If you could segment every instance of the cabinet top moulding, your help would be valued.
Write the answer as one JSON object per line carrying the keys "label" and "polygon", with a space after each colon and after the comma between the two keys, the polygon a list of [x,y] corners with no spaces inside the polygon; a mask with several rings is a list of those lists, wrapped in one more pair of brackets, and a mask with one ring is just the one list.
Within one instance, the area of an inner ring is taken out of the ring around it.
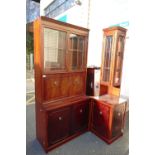
{"label": "cabinet top moulding", "polygon": [[79,26],[68,23],[62,22],[48,17],[42,16],[38,18],[37,19],[37,20],[41,20],[43,25],[46,24],[44,25],[48,26],[46,25],[53,26],[51,25],[56,26],[52,24],[56,24],[61,26],[65,26],[67,29],[67,27],[72,28],[78,30],[76,29],[89,32],[89,29]]}
{"label": "cabinet top moulding", "polygon": [[119,26],[114,26],[112,27],[104,28],[103,31],[105,32],[109,31],[120,30],[126,32],[128,30],[124,28]]}

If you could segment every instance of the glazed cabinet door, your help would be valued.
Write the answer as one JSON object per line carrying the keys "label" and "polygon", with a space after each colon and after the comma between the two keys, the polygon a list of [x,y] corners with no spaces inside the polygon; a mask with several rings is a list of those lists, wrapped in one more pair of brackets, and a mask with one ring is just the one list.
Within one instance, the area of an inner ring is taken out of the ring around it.
{"label": "glazed cabinet door", "polygon": [[125,105],[123,104],[124,105],[119,105],[114,108],[113,115],[112,130],[112,137],[114,137],[120,135],[123,131],[122,132],[124,125],[123,127],[124,122],[122,121],[124,121],[125,109]]}
{"label": "glazed cabinet door", "polygon": [[124,49],[125,39],[125,34],[120,32],[118,32],[116,48],[115,55],[115,60],[114,64],[115,62],[114,69],[113,84],[114,87],[120,87],[121,81],[122,70],[123,62]]}
{"label": "glazed cabinet door", "polygon": [[59,30],[57,30],[50,28],[44,27],[43,30],[43,59],[44,73],[51,73],[55,71],[65,71],[67,67],[66,64],[66,54],[67,36],[67,32]]}
{"label": "glazed cabinet door", "polygon": [[93,123],[93,129],[100,135],[104,137],[108,137],[109,135],[109,122],[110,108],[108,106],[104,105],[103,104],[98,102],[94,102],[93,111],[93,120],[92,125]]}
{"label": "glazed cabinet door", "polygon": [[70,111],[70,107],[66,107],[68,108],[62,108],[62,109],[50,112],[49,111],[48,118],[48,142],[49,146],[64,139],[69,136],[70,130],[70,117],[71,119]]}
{"label": "glazed cabinet door", "polygon": [[87,37],[71,33],[70,35],[69,33],[69,46],[70,62],[70,70],[74,71],[79,70],[85,70],[86,68],[86,51]]}
{"label": "glazed cabinet door", "polygon": [[87,129],[88,125],[89,109],[89,101],[82,101],[84,102],[73,105],[72,116],[72,133],[80,132],[81,131],[85,131]]}
{"label": "glazed cabinet door", "polygon": [[103,60],[102,69],[102,74],[101,81],[105,83],[109,83],[110,81],[111,64],[112,52],[113,36],[113,35],[114,34],[107,34],[109,35],[105,36],[104,42],[105,42],[104,52],[103,55],[102,60],[103,58],[102,62]]}

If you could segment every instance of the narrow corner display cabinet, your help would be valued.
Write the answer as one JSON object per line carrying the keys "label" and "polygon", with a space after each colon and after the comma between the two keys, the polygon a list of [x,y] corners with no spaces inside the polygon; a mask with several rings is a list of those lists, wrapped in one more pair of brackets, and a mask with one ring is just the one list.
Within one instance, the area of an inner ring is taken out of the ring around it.
{"label": "narrow corner display cabinet", "polygon": [[112,27],[104,29],[103,28],[104,36],[103,43],[102,60],[101,71],[101,75],[100,84],[101,82],[100,89],[100,95],[107,94],[107,93],[110,94],[118,96],[120,95],[121,78],[122,72],[123,61],[124,49],[126,33],[126,29],[118,26],[114,27]]}
{"label": "narrow corner display cabinet", "polygon": [[[119,103],[118,98],[113,98],[106,96],[97,98],[88,96],[86,96],[87,58],[87,52],[89,29],[84,28],[45,17],[40,17],[33,22],[34,43],[34,51],[35,73],[35,78],[36,122],[36,135],[38,140],[46,152],[47,152],[87,131],[91,131],[100,137],[108,143],[110,143],[117,138],[119,134],[123,127],[124,115],[121,111],[125,110],[125,104],[120,104],[123,105],[119,108],[115,102]],[[116,126],[116,130],[112,130],[112,126]],[[108,104],[109,100],[114,102],[112,104]]]}

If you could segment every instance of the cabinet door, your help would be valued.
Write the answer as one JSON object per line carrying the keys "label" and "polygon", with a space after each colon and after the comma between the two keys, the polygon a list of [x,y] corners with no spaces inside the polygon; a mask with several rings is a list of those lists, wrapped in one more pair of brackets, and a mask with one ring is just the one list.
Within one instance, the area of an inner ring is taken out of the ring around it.
{"label": "cabinet door", "polygon": [[123,128],[123,124],[124,118],[123,120],[125,111],[125,105],[119,105],[114,108],[113,116],[112,131],[112,137],[114,137],[120,134],[121,134],[122,131],[121,131]]}
{"label": "cabinet door", "polygon": [[82,70],[86,68],[86,37],[75,34],[70,34],[69,37],[69,44],[70,60],[70,69],[75,71],[76,70]]}
{"label": "cabinet door", "polygon": [[105,37],[105,47],[104,51],[103,56],[102,60],[103,58],[102,71],[102,79],[100,79],[104,82],[109,83],[110,81],[110,73],[111,69],[110,71],[111,65],[112,50],[113,36],[114,35],[109,35]]}
{"label": "cabinet door", "polygon": [[44,27],[43,32],[43,40],[44,54],[43,52],[44,60],[44,71],[45,73],[55,71],[61,71],[66,70],[66,47],[67,41],[66,36],[67,38],[67,33],[62,31],[56,30],[49,28]]}
{"label": "cabinet door", "polygon": [[78,132],[79,131],[83,131],[87,129],[88,125],[89,108],[89,104],[88,101],[83,101],[83,103],[79,103],[73,106],[72,115],[72,133]]}
{"label": "cabinet door", "polygon": [[70,96],[74,96],[78,95],[85,94],[85,86],[86,88],[85,83],[85,73],[74,73],[70,78],[70,80],[69,80],[71,84],[70,87]]}
{"label": "cabinet door", "polygon": [[123,60],[124,50],[125,34],[123,33],[119,33],[117,38],[117,42],[115,56],[115,60],[114,71],[113,82],[113,86],[118,87],[120,87],[121,79],[122,70]]}
{"label": "cabinet door", "polygon": [[66,97],[68,96],[69,92],[69,87],[68,76],[66,75],[56,74],[58,75],[47,75],[46,79],[45,77],[44,80],[44,100],[46,101],[59,98]]}
{"label": "cabinet door", "polygon": [[60,110],[50,112],[48,115],[48,142],[49,146],[69,136],[70,128],[70,117],[71,119],[70,111],[70,107],[66,107],[68,108],[64,108]]}
{"label": "cabinet door", "polygon": [[109,115],[110,111],[109,107],[106,106],[101,103],[96,102],[94,103],[93,114],[93,129],[97,131],[96,132],[102,136],[107,137],[108,137],[109,129]]}

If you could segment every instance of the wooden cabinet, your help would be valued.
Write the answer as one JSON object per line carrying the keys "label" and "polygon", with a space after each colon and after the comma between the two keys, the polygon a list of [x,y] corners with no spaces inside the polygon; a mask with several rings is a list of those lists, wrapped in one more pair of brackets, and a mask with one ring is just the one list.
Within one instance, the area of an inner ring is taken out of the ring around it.
{"label": "wooden cabinet", "polygon": [[104,96],[101,96],[97,99],[93,101],[93,110],[92,122],[91,127],[92,125],[92,131],[97,135],[107,142],[107,143],[111,143],[122,135],[123,135],[124,123],[125,119],[126,107],[126,100],[116,96],[106,95],[102,95]]}
{"label": "wooden cabinet", "polygon": [[[35,75],[35,90],[36,112],[36,132],[37,138],[44,148],[46,152],[47,151],[73,138],[77,133],[80,134],[86,130],[88,122],[88,115],[89,109],[88,102],[86,102],[86,74],[87,54],[88,36],[89,30],[85,28],[62,22],[50,18],[44,17],[40,17],[33,22],[34,43],[34,53]],[[41,127],[41,121],[43,125]]]}
{"label": "wooden cabinet", "polygon": [[111,27],[109,28],[103,29],[104,35],[104,40],[102,58],[101,73],[101,77],[100,81],[101,81],[100,91],[100,95],[107,94],[107,93],[110,94],[119,96],[120,90],[121,81],[122,69],[123,61],[124,49],[126,33],[126,29],[121,27]]}
{"label": "wooden cabinet", "polygon": [[[48,147],[44,149],[48,149],[46,150],[56,147],[54,146],[58,146],[66,141],[88,130],[89,112],[89,105],[90,107],[89,99],[85,99],[82,101],[78,101],[74,100],[74,102],[70,100],[70,105],[63,104],[63,106],[61,106],[55,109],[49,110],[49,112],[47,112],[47,118],[48,116],[47,123],[47,145]],[[64,100],[64,102],[67,102],[67,100]]]}
{"label": "wooden cabinet", "polygon": [[[110,143],[120,136],[123,130],[123,126],[125,113],[125,103],[120,104],[118,100],[113,103],[111,98],[106,101],[106,97],[99,97],[98,99],[86,96],[86,76],[89,82],[88,87],[95,87],[94,81],[94,77],[88,78],[86,69],[87,61],[87,51],[89,30],[81,27],[58,21],[45,17],[41,17],[33,22],[34,44],[35,81],[36,123],[36,136],[46,152],[60,145],[85,132],[90,130],[109,143]],[[108,92],[113,94],[113,87],[119,88],[121,77],[120,79],[122,65],[123,47],[125,35],[125,30],[120,28],[115,31],[117,33],[112,33],[114,29],[109,33],[106,29],[107,36],[106,40],[107,44],[102,67],[101,86],[101,92]],[[115,41],[117,51],[114,53],[113,41]]]}

